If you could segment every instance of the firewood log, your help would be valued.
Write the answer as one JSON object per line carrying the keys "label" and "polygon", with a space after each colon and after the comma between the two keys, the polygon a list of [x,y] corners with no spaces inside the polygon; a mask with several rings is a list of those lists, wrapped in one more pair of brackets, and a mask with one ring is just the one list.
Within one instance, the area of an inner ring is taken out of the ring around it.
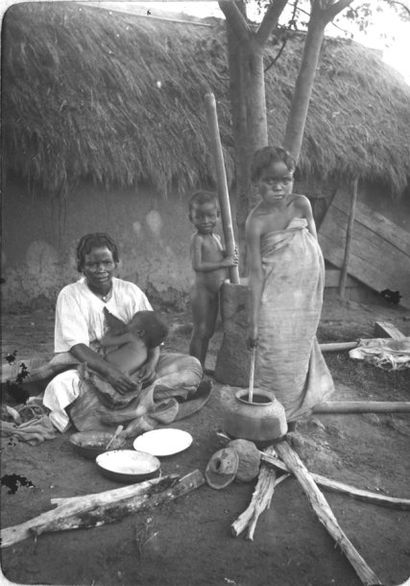
{"label": "firewood log", "polygon": [[[371,503],[390,508],[401,510],[410,510],[410,498],[405,498],[393,497],[363,489],[358,488],[348,484],[323,476],[319,474],[311,473],[312,477],[316,483],[329,490],[347,495],[358,500]],[[260,460],[267,465],[273,466],[279,470],[285,472],[289,472],[288,468],[282,460],[278,458],[274,450],[269,453],[257,450],[255,445],[256,452],[259,456]],[[217,436],[228,441],[229,437],[218,431]],[[234,442],[231,442],[227,445],[234,445]]]}
{"label": "firewood log", "polygon": [[[109,517],[107,512],[107,522],[112,522],[120,518],[120,513],[127,514],[127,506],[131,512],[139,509],[137,503],[142,503],[145,507],[150,499],[152,504],[164,502],[160,499],[170,500],[203,484],[205,481],[201,472],[197,470],[178,481],[178,475],[170,475],[145,481],[140,483],[101,493],[66,499],[56,508],[21,524],[3,529],[0,533],[1,537],[1,547],[7,547],[23,540],[34,534],[39,534],[45,531],[53,531],[74,528],[75,522],[69,521],[73,516],[78,522],[83,524],[77,526],[87,526],[86,522],[90,522],[90,526],[95,526],[104,522],[104,510],[113,507]],[[157,494],[165,495],[156,501]],[[125,501],[124,508],[118,506]],[[92,511],[96,511],[90,516],[86,516]]]}
{"label": "firewood log", "polygon": [[[276,484],[282,481],[282,479],[277,479],[275,471],[267,466],[261,466],[261,468],[256,486],[252,496],[251,501],[247,509],[239,516],[237,520],[232,523],[231,528],[233,536],[237,536],[247,529],[247,539],[252,541],[254,536],[257,520],[264,510],[269,508]],[[274,449],[271,445],[267,450],[268,454],[274,453]]]}
{"label": "firewood log", "polygon": [[410,412],[410,401],[400,401],[349,401],[326,401],[313,407],[313,413],[370,413],[374,412],[385,413],[406,412]]}
{"label": "firewood log", "polygon": [[[311,473],[312,478],[316,483],[329,490],[347,495],[355,499],[399,510],[410,510],[410,499],[406,498],[392,497],[367,490],[358,488],[348,484],[315,473]],[[287,465],[275,455],[268,455],[264,452],[260,452],[262,461],[266,464],[271,465],[285,472],[289,472]]]}
{"label": "firewood log", "polygon": [[325,498],[317,486],[311,475],[297,454],[291,447],[286,440],[281,440],[275,445],[275,449],[280,457],[285,463],[290,471],[294,474],[306,494],[311,505],[319,520],[340,547],[356,572],[363,585],[372,586],[382,583],[350,541],[339,525],[336,518],[333,513]]}
{"label": "firewood log", "polygon": [[202,474],[199,470],[195,470],[163,490],[148,494],[139,495],[117,502],[111,502],[80,513],[65,519],[56,519],[55,521],[43,523],[31,528],[30,531],[36,536],[46,532],[53,532],[70,529],[83,528],[90,528],[107,524],[120,520],[130,514],[143,510],[155,507],[165,502],[168,502],[177,498],[204,484],[205,480]]}
{"label": "firewood log", "polygon": [[358,346],[358,342],[356,341],[352,341],[354,342],[342,342],[326,343],[322,343],[319,345],[322,352],[339,352],[345,350],[349,350],[354,348]]}

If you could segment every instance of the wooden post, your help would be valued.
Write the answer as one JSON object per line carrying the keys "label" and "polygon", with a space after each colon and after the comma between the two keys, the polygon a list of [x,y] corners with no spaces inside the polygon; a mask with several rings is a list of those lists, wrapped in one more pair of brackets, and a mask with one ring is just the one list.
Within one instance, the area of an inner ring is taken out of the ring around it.
{"label": "wooden post", "polygon": [[410,412],[410,402],[402,401],[368,401],[364,400],[360,401],[347,401],[325,401],[313,407],[313,413],[365,413],[406,413]]}
{"label": "wooden post", "polygon": [[[220,137],[215,98],[213,93],[206,93],[205,98],[206,110],[213,153],[215,162],[219,197],[221,209],[221,215],[226,251],[229,257],[234,254],[235,244],[229,196],[224,160],[222,146]],[[229,268],[230,279],[232,283],[236,284],[240,283],[238,266],[234,266]]]}
{"label": "wooden post", "polygon": [[341,271],[339,286],[339,294],[342,299],[344,299],[345,293],[345,287],[347,276],[351,245],[355,216],[356,204],[357,200],[358,188],[358,178],[356,177],[353,182],[353,191],[351,200],[351,204],[346,233],[345,251],[343,263]]}
{"label": "wooden post", "polygon": [[349,350],[357,347],[359,343],[357,341],[353,342],[345,342],[325,343],[319,344],[321,352],[338,352],[346,350]]}
{"label": "wooden post", "polygon": [[406,337],[395,325],[389,322],[377,321],[375,323],[375,337],[384,338],[402,339]]}

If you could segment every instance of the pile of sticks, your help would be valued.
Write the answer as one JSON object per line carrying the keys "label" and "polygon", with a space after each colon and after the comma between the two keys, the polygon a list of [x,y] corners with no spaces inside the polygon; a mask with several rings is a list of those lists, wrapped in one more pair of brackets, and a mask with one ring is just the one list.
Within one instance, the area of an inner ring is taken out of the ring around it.
{"label": "pile of sticks", "polygon": [[[351,564],[362,583],[368,586],[383,584],[356,549],[339,525],[328,503],[316,484],[320,484],[331,490],[344,493],[354,498],[402,510],[410,510],[410,499],[402,499],[378,494],[365,490],[358,489],[344,483],[332,480],[320,475],[310,473],[285,438],[260,453],[262,464],[257,483],[248,507],[231,525],[232,535],[237,536],[244,532],[248,540],[253,540],[257,520],[263,511],[269,508],[275,488],[278,484],[293,474],[299,482],[319,520],[342,550]],[[286,473],[278,477],[276,470]]]}

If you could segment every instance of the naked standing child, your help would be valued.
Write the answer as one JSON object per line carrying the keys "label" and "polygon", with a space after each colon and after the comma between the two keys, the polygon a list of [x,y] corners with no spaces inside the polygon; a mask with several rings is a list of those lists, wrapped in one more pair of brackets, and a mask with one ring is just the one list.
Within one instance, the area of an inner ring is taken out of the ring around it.
{"label": "naked standing child", "polygon": [[195,227],[196,231],[191,238],[190,250],[192,265],[195,272],[195,281],[191,291],[191,297],[193,321],[193,330],[189,350],[191,355],[199,359],[204,369],[209,342],[214,333],[216,321],[219,310],[219,299],[221,286],[227,277],[227,268],[238,265],[238,255],[236,250],[233,256],[228,257],[222,245],[220,237],[214,233],[219,215],[217,198],[215,194],[207,191],[198,191],[191,198],[189,204],[189,219]]}

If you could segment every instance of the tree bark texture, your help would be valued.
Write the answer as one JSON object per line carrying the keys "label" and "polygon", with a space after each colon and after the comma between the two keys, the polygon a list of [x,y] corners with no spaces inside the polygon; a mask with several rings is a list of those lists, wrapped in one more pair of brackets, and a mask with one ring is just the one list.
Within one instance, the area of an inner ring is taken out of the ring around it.
{"label": "tree bark texture", "polygon": [[307,34],[300,68],[296,83],[289,114],[283,143],[285,148],[298,160],[301,149],[309,105],[310,101],[317,67],[324,35],[325,22],[315,14],[312,9],[312,15]]}
{"label": "tree bark texture", "polygon": [[326,25],[334,19],[336,15],[349,5],[352,0],[340,0],[336,2],[325,0],[311,0],[311,14],[301,63],[290,108],[283,145],[293,156],[297,161],[300,155],[309,105],[324,35]]}
{"label": "tree bark texture", "polygon": [[270,33],[276,26],[281,12],[286,4],[286,0],[281,0],[267,11],[257,33],[253,32],[247,25],[245,6],[242,1],[232,2],[225,0],[220,0],[219,5],[226,18],[227,43],[228,61],[230,76],[230,96],[232,115],[233,136],[235,149],[236,183],[236,219],[240,244],[241,260],[241,275],[246,264],[244,245],[245,220],[250,210],[250,196],[252,187],[250,173],[251,160],[254,151],[268,144],[268,136],[265,91],[263,52]]}
{"label": "tree bark texture", "polygon": [[[361,489],[345,483],[314,473],[310,473],[313,480],[319,485],[331,491],[347,495],[355,499],[390,508],[406,511],[410,511],[410,498],[392,497],[364,489]],[[271,452],[270,454],[260,451],[261,461],[267,465],[271,465],[284,472],[289,472],[289,468],[284,462]]]}
{"label": "tree bark texture", "polygon": [[58,503],[57,507],[23,523],[1,530],[1,548],[8,547],[26,539],[33,535],[37,535],[46,531],[50,532],[71,529],[79,527],[96,526],[115,521],[128,514],[150,506],[154,506],[177,497],[204,484],[205,480],[200,470],[195,470],[181,479],[176,475],[170,475],[145,481],[132,485],[100,493],[64,499]]}
{"label": "tree bark texture", "polygon": [[[259,517],[264,511],[270,507],[271,501],[277,481],[276,473],[273,468],[266,466],[261,467],[256,486],[252,495],[251,501],[247,509],[232,523],[231,527],[232,535],[237,536],[247,528],[246,536],[248,540],[253,540],[257,521]],[[275,453],[273,446],[269,446],[266,450],[267,454],[270,455]]]}

